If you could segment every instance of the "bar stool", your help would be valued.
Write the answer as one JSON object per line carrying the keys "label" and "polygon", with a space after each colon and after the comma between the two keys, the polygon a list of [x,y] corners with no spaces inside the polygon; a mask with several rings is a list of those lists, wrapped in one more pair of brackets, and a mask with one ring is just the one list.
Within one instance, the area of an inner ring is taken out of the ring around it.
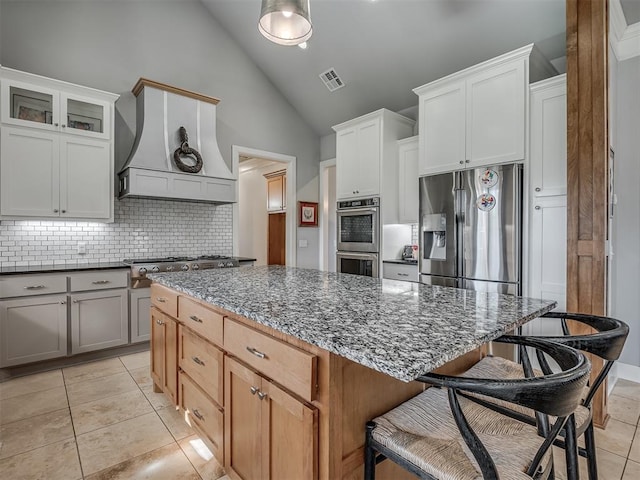
{"label": "bar stool", "polygon": [[[375,480],[375,465],[387,458],[423,479],[461,480],[482,478],[487,479],[507,479],[548,478],[552,471],[552,458],[550,447],[579,403],[590,372],[590,363],[583,354],[567,346],[539,339],[505,335],[497,341],[531,347],[548,355],[560,366],[561,372],[534,378],[521,378],[517,379],[456,377],[427,373],[416,379],[434,386],[367,424],[365,446],[365,480]],[[481,405],[473,395],[512,403],[538,412],[538,429],[544,438],[530,424]],[[548,414],[556,417],[553,425],[548,422]]]}
{"label": "bar stool", "polygon": [[[598,480],[595,439],[591,408],[592,400],[606,378],[611,368],[622,352],[629,330],[628,325],[622,321],[608,317],[562,312],[550,312],[539,318],[560,320],[563,336],[529,336],[525,338],[537,338],[562,344],[597,356],[605,360],[604,367],[591,384],[579,407],[568,421],[565,429],[561,433],[561,438],[556,440],[555,445],[565,449],[567,461],[567,479],[571,480],[579,478],[577,453],[587,459],[589,480]],[[520,353],[523,365],[498,357],[486,357],[464,374],[473,377],[498,376],[513,379],[531,375],[526,373],[528,357],[521,348]],[[591,334],[571,335],[566,320],[578,322],[593,328],[596,332]],[[549,364],[540,352],[535,351],[542,372],[532,372],[539,374],[552,372]],[[577,439],[584,434],[585,448],[577,447]],[[531,412],[529,410],[529,420],[532,424]]]}

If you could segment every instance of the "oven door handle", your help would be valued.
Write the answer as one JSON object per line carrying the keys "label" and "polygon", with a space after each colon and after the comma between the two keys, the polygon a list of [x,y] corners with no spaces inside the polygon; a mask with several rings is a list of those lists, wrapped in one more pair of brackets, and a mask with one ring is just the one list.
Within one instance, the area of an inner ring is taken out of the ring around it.
{"label": "oven door handle", "polygon": [[377,214],[379,208],[375,207],[370,208],[353,208],[341,210],[339,208],[336,212],[340,215],[350,215],[348,216],[367,214]]}
{"label": "oven door handle", "polygon": [[377,260],[378,254],[376,253],[367,253],[345,252],[337,252],[337,255],[341,257],[345,257],[350,258],[348,257]]}

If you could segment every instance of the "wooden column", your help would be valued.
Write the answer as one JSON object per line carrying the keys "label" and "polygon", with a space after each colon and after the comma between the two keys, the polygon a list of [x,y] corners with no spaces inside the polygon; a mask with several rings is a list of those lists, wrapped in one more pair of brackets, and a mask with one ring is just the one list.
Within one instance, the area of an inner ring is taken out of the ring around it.
{"label": "wooden column", "polygon": [[[607,195],[608,157],[607,112],[607,52],[607,0],[566,0],[567,51],[567,194],[567,311],[604,315],[606,311],[606,275]],[[593,402],[594,424],[603,427],[608,419],[606,382]],[[592,378],[602,369],[602,361],[592,357]]]}

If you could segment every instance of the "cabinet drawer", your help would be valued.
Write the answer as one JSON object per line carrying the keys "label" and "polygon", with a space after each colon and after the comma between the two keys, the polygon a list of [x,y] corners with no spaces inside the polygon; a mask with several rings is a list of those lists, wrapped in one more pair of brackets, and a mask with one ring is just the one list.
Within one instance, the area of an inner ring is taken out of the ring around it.
{"label": "cabinet drawer", "polygon": [[178,309],[177,307],[178,303],[178,292],[158,284],[153,283],[150,288],[151,298],[151,304],[163,312],[175,318],[177,317]]}
{"label": "cabinet drawer", "polygon": [[93,271],[78,273],[74,273],[70,274],[70,291],[75,292],[82,291],[107,289],[116,288],[126,288],[128,285],[128,269],[126,270],[104,271]]}
{"label": "cabinet drawer", "polygon": [[207,436],[213,445],[214,449],[213,453],[216,459],[222,460],[224,458],[223,453],[223,433],[224,419],[223,412],[218,409],[215,404],[184,372],[180,372],[179,377],[179,405],[192,422],[196,424]]}
{"label": "cabinet drawer", "polygon": [[223,352],[208,342],[192,333],[190,330],[181,325],[179,326],[179,366],[216,402],[221,406],[223,403]]}
{"label": "cabinet drawer", "polygon": [[229,319],[225,317],[224,332],[224,347],[231,354],[291,391],[305,400],[312,401],[316,396],[317,357],[309,353]]}
{"label": "cabinet drawer", "polygon": [[406,281],[417,282],[419,281],[418,265],[388,263],[384,262],[383,265],[383,278]]}
{"label": "cabinet drawer", "polygon": [[0,277],[0,298],[6,298],[46,294],[65,293],[67,288],[66,274],[53,274],[49,275],[28,275],[6,276]]}
{"label": "cabinet drawer", "polygon": [[223,316],[205,307],[199,303],[181,295],[179,302],[178,311],[178,319],[190,329],[214,343],[221,346],[223,343]]}

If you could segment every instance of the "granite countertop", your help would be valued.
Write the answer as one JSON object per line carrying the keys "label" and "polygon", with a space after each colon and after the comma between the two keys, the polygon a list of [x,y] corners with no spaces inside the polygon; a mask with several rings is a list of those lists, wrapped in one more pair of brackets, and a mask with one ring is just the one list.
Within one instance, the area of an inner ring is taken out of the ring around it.
{"label": "granite countertop", "polygon": [[394,259],[387,259],[383,260],[383,263],[390,263],[408,265],[413,265],[418,266],[418,261],[416,260],[395,259]]}
{"label": "granite countertop", "polygon": [[148,275],[156,282],[265,325],[373,369],[404,381],[410,381],[534,318],[554,308],[556,302],[445,287],[279,266],[260,266],[247,269],[223,269],[194,272],[180,272]]}
{"label": "granite countertop", "polygon": [[4,267],[0,268],[0,275],[30,274],[45,273],[54,273],[75,271],[128,268],[131,267],[121,262],[96,262],[94,263],[57,264],[46,264],[26,266],[8,267]]}

